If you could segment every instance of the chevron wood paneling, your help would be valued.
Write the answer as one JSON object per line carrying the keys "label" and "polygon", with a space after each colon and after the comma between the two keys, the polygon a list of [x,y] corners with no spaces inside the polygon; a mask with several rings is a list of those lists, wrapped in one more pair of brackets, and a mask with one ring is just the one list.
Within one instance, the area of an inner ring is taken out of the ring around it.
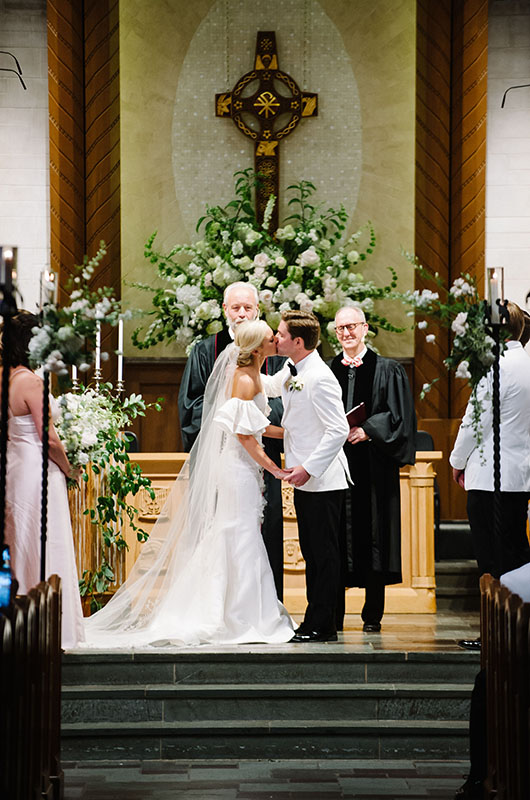
{"label": "chevron wood paneling", "polygon": [[[60,0],[48,0],[47,7],[50,177],[50,204],[51,266],[59,275],[59,286],[64,287],[74,264],[81,263],[85,248],[85,228],[84,89],[83,16],[81,3],[65,3]],[[63,291],[60,297],[61,302],[65,300]]]}
{"label": "chevron wood paneling", "polygon": [[[420,262],[431,274],[438,273],[444,281],[448,281],[450,264],[451,120],[451,0],[419,0],[417,7],[416,147],[415,251]],[[435,343],[426,345],[424,332],[415,331],[415,386],[417,395],[419,387],[437,377],[438,381],[422,402],[417,399],[417,414],[422,417],[447,417],[449,385],[443,361],[448,352],[448,335],[444,329],[431,325],[428,331],[436,335]],[[417,275],[416,289],[434,288]]]}
{"label": "chevron wood paneling", "polygon": [[[482,287],[484,277],[487,48],[487,0],[417,0],[416,216],[415,247],[418,258],[431,274],[437,272],[448,286],[461,272],[468,272],[476,277],[478,285]],[[419,416],[448,418],[461,416],[469,394],[463,383],[449,377],[442,362],[449,350],[450,337],[446,330],[432,327],[437,343],[427,346],[423,333],[416,333],[415,387],[439,378],[432,390],[418,405]],[[420,289],[426,284],[418,277],[416,286]]]}
{"label": "chevron wood paneling", "polygon": [[[113,286],[116,296],[120,296],[121,281],[120,268],[120,131],[119,86],[119,0],[94,0],[85,4],[85,181],[86,203],[86,249],[89,254],[95,253],[102,239],[107,243],[107,255],[93,279],[94,286]],[[102,348],[110,352],[117,348],[117,336],[115,330],[104,325],[102,332]],[[116,360],[112,358],[104,368],[104,377],[112,380]]]}
{"label": "chevron wood paneling", "polygon": [[[453,280],[461,273],[469,273],[476,279],[479,290],[483,291],[485,272],[485,181],[486,157],[487,65],[488,1],[484,0],[465,0],[465,2],[453,2],[452,82],[453,86],[451,197],[451,276]],[[464,382],[452,377],[450,385],[450,399],[449,416],[462,417],[469,394]]]}
{"label": "chevron wood paneling", "polygon": [[[119,0],[87,0],[71,3],[48,0],[48,34],[50,122],[51,246],[53,268],[59,272],[59,284],[63,289],[74,265],[82,262],[84,254],[94,255],[102,239],[107,243],[107,256],[93,279],[93,286],[111,285],[119,298],[121,285],[120,270],[120,125],[119,100]],[[103,328],[102,349],[112,350],[116,348],[116,332]],[[103,371],[106,379],[112,378],[113,358]]]}
{"label": "chevron wood paneling", "polygon": [[[415,251],[421,263],[431,274],[438,273],[448,287],[462,271],[474,275],[480,288],[484,278],[485,212],[486,102],[487,65],[487,0],[417,0],[416,168]],[[430,324],[429,331],[436,334],[435,344],[426,344],[424,332],[417,331],[415,341],[415,378],[416,398],[421,385],[439,378],[432,390],[416,405],[421,427],[431,432],[437,449],[443,449],[446,458],[436,466],[443,491],[442,517],[452,519],[466,518],[465,495],[451,480],[451,473],[447,460],[469,393],[465,383],[449,375],[443,363],[451,344],[448,330]],[[417,276],[416,288],[434,287]]]}

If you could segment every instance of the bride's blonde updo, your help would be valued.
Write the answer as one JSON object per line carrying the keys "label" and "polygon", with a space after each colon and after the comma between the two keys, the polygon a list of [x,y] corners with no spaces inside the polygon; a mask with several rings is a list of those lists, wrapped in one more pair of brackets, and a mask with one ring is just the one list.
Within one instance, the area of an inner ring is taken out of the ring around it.
{"label": "bride's blonde updo", "polygon": [[235,344],[239,349],[239,353],[237,357],[237,367],[251,366],[253,360],[253,352],[261,346],[265,337],[269,334],[270,328],[268,324],[263,320],[255,320],[253,321],[246,321],[237,325],[235,329]]}

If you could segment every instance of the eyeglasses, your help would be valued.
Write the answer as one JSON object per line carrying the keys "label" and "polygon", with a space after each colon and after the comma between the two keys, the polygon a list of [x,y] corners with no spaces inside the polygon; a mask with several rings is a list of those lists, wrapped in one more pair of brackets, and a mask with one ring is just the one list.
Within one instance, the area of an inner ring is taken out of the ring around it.
{"label": "eyeglasses", "polygon": [[335,330],[338,335],[343,335],[344,331],[347,329],[350,334],[354,333],[357,326],[367,324],[361,321],[360,322],[352,323],[344,325],[340,325],[336,326]]}

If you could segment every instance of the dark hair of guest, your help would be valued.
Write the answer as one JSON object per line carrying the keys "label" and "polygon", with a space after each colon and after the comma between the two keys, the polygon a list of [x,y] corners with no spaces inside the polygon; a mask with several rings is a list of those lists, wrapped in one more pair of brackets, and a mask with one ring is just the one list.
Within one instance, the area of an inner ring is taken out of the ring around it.
{"label": "dark hair of guest", "polygon": [[29,343],[33,335],[32,330],[34,327],[39,326],[39,318],[35,315],[25,310],[20,310],[11,320],[9,337],[6,337],[6,333],[4,328],[2,328],[2,354],[9,348],[9,361],[11,367],[24,366],[29,368],[29,354],[28,349]]}

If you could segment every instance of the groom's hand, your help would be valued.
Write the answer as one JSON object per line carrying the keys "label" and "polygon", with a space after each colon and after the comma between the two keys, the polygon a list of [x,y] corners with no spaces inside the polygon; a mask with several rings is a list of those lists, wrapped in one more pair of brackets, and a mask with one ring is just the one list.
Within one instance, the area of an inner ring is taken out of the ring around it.
{"label": "groom's hand", "polygon": [[290,475],[287,479],[288,483],[296,487],[302,486],[308,481],[311,476],[301,465],[299,465],[292,468]]}

